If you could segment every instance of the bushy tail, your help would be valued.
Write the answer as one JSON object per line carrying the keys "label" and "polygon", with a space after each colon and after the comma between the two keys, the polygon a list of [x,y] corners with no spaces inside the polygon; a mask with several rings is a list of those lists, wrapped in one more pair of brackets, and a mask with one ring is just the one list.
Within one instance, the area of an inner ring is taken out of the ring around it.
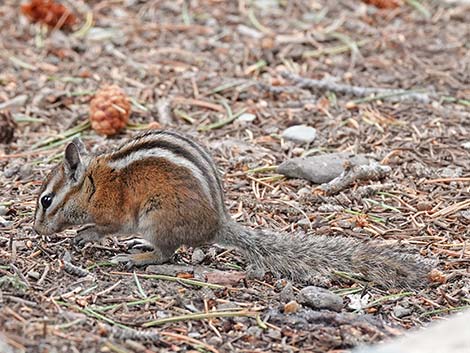
{"label": "bushy tail", "polygon": [[285,277],[297,282],[309,282],[319,276],[330,276],[333,271],[341,271],[358,274],[369,280],[387,288],[407,288],[416,289],[421,288],[428,283],[428,275],[433,265],[432,261],[427,260],[420,256],[401,252],[395,247],[375,241],[362,241],[349,238],[337,237],[278,234],[273,232],[253,230],[230,221],[218,235],[217,242],[223,245],[236,247],[242,251],[249,263],[257,269],[271,272],[275,275]]}

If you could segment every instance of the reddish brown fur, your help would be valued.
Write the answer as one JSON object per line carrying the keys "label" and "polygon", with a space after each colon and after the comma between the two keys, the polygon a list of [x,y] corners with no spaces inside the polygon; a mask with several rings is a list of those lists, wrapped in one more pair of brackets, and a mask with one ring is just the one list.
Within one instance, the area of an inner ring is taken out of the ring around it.
{"label": "reddish brown fur", "polygon": [[164,159],[158,158],[150,158],[134,162],[124,169],[113,169],[109,167],[106,157],[96,159],[89,167],[88,172],[92,177],[96,186],[95,194],[91,197],[88,212],[94,216],[94,222],[99,226],[104,226],[111,232],[124,228],[144,230],[145,225],[152,224],[155,228],[143,236],[156,245],[174,251],[182,244],[196,246],[212,241],[219,226],[219,218],[197,182],[187,169],[173,164]]}

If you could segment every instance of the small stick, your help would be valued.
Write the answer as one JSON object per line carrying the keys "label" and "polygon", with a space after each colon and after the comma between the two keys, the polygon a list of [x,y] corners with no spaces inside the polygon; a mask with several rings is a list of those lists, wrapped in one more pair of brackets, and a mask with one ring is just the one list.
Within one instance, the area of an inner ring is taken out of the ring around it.
{"label": "small stick", "polygon": [[[206,287],[216,289],[222,289],[226,287],[221,285],[216,284],[208,283],[195,280],[165,275],[160,275],[156,274],[152,275],[146,274],[137,274],[139,273],[135,274],[140,277],[148,279],[152,279],[165,280],[175,282],[180,282],[186,284],[203,287]],[[110,272],[111,274],[120,275],[132,275],[131,273],[112,271],[114,272]]]}
{"label": "small stick", "polygon": [[156,103],[158,113],[159,121],[162,125],[169,125],[174,122],[171,113],[171,102],[167,99],[161,99]]}
{"label": "small stick", "polygon": [[213,103],[198,99],[179,97],[174,97],[172,100],[173,103],[180,104],[185,104],[197,106],[210,109],[216,111],[221,112],[225,112],[225,110],[223,106]]}
{"label": "small stick", "polygon": [[444,183],[460,181],[463,182],[470,182],[470,177],[453,177],[455,178],[450,177],[448,178],[442,178],[427,180],[422,183],[426,184],[443,183]]}
{"label": "small stick", "polygon": [[217,311],[205,313],[205,312],[198,313],[194,313],[164,318],[148,322],[141,325],[144,327],[149,327],[161,325],[169,323],[173,323],[177,322],[195,320],[201,320],[213,318],[224,317],[238,317],[242,316],[247,317],[252,317],[256,316],[256,313],[243,310],[238,311]]}
{"label": "small stick", "polygon": [[316,188],[316,192],[323,193],[329,195],[337,193],[342,190],[346,188],[355,182],[361,180],[368,180],[380,178],[384,177],[386,174],[390,173],[391,169],[389,166],[384,166],[375,162],[368,165],[363,165],[346,168],[344,172],[339,176],[327,183],[323,184]]}
{"label": "small stick", "polygon": [[[397,90],[381,88],[354,86],[338,83],[337,83],[331,78],[325,78],[321,80],[310,79],[299,76],[291,72],[285,71],[280,74],[285,78],[290,79],[296,83],[298,87],[325,90],[339,93],[350,94],[356,96],[363,97],[374,94],[389,95],[395,96],[400,95],[402,100],[407,99],[429,104],[431,98],[429,93],[419,93],[402,90]],[[383,98],[387,98],[385,95]]]}
{"label": "small stick", "polygon": [[219,353],[219,352],[216,348],[194,338],[170,332],[164,331],[160,333],[161,335],[165,336],[179,340],[184,341],[195,344],[196,346],[200,346],[205,348],[207,350],[214,353]]}
{"label": "small stick", "polygon": [[198,131],[206,131],[220,128],[234,121],[235,120],[247,110],[244,107],[243,109],[236,113],[226,119],[221,120],[212,124],[206,125],[198,128]]}
{"label": "small stick", "polygon": [[141,284],[135,271],[133,273],[133,277],[137,287],[139,293],[143,300],[144,299],[148,297],[144,290],[143,289]]}

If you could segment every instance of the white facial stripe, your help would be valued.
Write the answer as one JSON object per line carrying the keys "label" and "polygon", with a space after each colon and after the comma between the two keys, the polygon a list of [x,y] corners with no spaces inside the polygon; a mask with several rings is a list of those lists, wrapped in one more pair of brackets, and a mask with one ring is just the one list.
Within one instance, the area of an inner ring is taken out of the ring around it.
{"label": "white facial stripe", "polygon": [[52,199],[52,201],[51,205],[47,208],[46,212],[50,213],[54,211],[56,208],[65,206],[62,203],[62,202],[65,196],[70,189],[70,187],[65,183],[54,196]]}
{"label": "white facial stripe", "polygon": [[[51,205],[45,210],[42,211],[45,213],[49,213],[61,205],[63,199],[67,193],[70,188],[65,182],[62,186],[54,196]],[[45,191],[41,194],[41,198],[46,195],[51,193],[56,185],[60,182],[62,177],[65,177],[60,173],[56,173],[50,181],[47,186]],[[42,209],[42,204],[41,207]]]}
{"label": "white facial stripe", "polygon": [[[188,169],[192,174],[192,175],[198,179],[203,187],[203,190],[210,200],[211,195],[207,179],[204,176],[198,167],[193,163],[187,159],[182,157],[178,156],[174,153],[165,149],[159,148],[153,148],[155,149],[143,150],[139,150],[126,156],[126,157],[108,163],[109,168],[121,169],[126,167],[135,162],[148,158],[163,158],[176,165],[184,167]],[[143,140],[139,140],[139,144],[140,142]]]}

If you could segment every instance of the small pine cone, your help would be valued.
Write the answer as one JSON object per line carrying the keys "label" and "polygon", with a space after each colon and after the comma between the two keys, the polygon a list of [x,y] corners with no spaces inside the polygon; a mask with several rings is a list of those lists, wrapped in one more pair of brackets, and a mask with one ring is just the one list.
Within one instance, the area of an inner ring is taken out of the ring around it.
{"label": "small pine cone", "polygon": [[363,2],[367,4],[372,5],[380,9],[393,9],[401,6],[402,5],[401,0],[363,0]]}
{"label": "small pine cone", "polygon": [[96,93],[90,104],[90,119],[92,128],[98,133],[102,135],[110,136],[114,135],[124,128],[128,122],[131,110],[130,102],[124,92],[117,85],[110,85],[102,88]]}
{"label": "small pine cone", "polygon": [[8,144],[9,143],[13,141],[15,130],[17,126],[16,122],[12,119],[10,112],[6,111],[0,111],[0,143]]}

